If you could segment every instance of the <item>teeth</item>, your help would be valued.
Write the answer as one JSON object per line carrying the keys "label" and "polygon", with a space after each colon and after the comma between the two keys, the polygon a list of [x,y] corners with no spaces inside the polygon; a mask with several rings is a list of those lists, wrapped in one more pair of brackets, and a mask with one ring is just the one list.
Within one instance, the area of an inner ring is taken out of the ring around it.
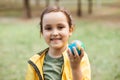
{"label": "teeth", "polygon": [[56,38],[54,39],[50,39],[53,40],[61,40],[61,38]]}

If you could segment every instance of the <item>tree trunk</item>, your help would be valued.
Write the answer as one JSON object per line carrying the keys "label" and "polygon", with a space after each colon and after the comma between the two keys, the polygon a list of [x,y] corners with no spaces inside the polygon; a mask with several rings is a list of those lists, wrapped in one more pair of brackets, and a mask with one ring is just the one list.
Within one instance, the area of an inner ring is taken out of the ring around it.
{"label": "tree trunk", "polygon": [[26,18],[31,18],[31,12],[29,0],[24,0],[24,7]]}
{"label": "tree trunk", "polygon": [[46,7],[48,7],[50,3],[50,0],[46,0]]}
{"label": "tree trunk", "polygon": [[92,9],[93,3],[92,5],[92,0],[88,0],[88,13],[91,14],[92,13]]}
{"label": "tree trunk", "polygon": [[78,0],[77,5],[77,16],[82,16],[82,10],[81,7],[82,9],[81,4],[81,0]]}

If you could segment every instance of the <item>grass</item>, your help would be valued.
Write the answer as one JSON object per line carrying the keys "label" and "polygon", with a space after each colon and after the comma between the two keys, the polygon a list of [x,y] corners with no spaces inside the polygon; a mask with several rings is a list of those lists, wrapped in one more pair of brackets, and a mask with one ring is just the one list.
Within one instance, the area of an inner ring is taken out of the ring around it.
{"label": "grass", "polygon": [[[43,49],[47,47],[47,46],[45,43],[43,46],[44,41],[42,37],[40,39],[39,31],[39,27],[38,22],[40,20],[32,20],[28,21],[22,20],[12,20],[14,21],[3,22],[5,21],[0,21],[0,66],[0,80],[24,80],[25,74],[27,67],[27,60],[33,55]],[[70,39],[70,41],[75,40],[73,39],[78,39],[84,42],[86,46],[86,51],[88,54],[90,60],[92,72],[92,80],[120,80],[120,67],[119,63],[120,59],[120,52],[119,54],[120,45],[119,40],[120,42],[120,24],[117,25],[113,23],[111,23],[112,25],[100,22],[95,21],[93,22],[76,20],[76,29],[73,35]]]}
{"label": "grass", "polygon": [[[113,25],[113,27],[111,27],[107,24],[100,23],[94,22],[96,23],[85,22],[83,22],[78,24],[79,25],[81,24],[82,27],[80,27],[76,30],[76,36],[72,36],[77,39],[78,38],[78,39],[83,40],[86,45],[86,50],[89,55],[90,60],[91,64],[92,72],[92,76],[93,80],[119,80],[120,78],[120,70],[119,68],[120,66],[118,65],[120,60],[120,52],[119,54],[120,44],[119,42],[120,38],[120,29],[118,28],[114,28],[117,26]],[[80,34],[77,34],[78,32],[79,33],[80,31]],[[120,26],[119,24],[118,26]],[[77,37],[79,36],[79,38]],[[107,26],[109,27],[106,27]]]}

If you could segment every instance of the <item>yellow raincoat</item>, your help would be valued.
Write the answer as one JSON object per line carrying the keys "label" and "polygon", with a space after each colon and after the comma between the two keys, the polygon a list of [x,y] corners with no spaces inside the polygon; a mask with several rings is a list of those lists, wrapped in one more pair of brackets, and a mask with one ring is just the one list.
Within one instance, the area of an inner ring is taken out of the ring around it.
{"label": "yellow raincoat", "polygon": [[[38,54],[36,54],[32,57],[30,59],[28,62],[29,64],[28,63],[28,68],[26,76],[26,80],[44,80],[43,75],[43,64],[45,56],[46,52],[47,54],[48,49],[48,48]],[[62,73],[63,71],[62,76],[62,80],[74,80],[72,78],[72,74],[69,60],[68,56],[66,52],[66,50],[63,54],[64,62],[62,70],[63,70]],[[90,65],[86,52],[85,55],[83,57],[80,65],[81,67],[83,78],[83,80],[91,80],[91,72]]]}

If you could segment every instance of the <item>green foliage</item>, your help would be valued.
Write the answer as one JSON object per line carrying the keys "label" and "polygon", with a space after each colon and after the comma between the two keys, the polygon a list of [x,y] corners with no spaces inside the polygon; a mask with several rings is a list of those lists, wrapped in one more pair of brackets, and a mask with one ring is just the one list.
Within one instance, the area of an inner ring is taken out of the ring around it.
{"label": "green foliage", "polygon": [[[16,21],[0,22],[0,66],[0,80],[24,80],[25,74],[27,67],[27,60],[33,55],[43,49],[47,47],[42,37],[40,39],[39,28],[39,22],[36,22],[40,20],[36,20],[25,21],[16,20],[18,21],[14,20]],[[120,80],[120,67],[119,63],[120,59],[120,52],[119,54],[120,45],[119,40],[120,42],[120,24],[116,25],[111,23],[112,25],[99,22],[95,21],[93,22],[76,20],[76,27],[75,31],[70,39],[70,41],[75,40],[73,39],[78,39],[84,42],[86,47],[86,51],[88,54],[90,60],[92,72],[92,80]]]}

